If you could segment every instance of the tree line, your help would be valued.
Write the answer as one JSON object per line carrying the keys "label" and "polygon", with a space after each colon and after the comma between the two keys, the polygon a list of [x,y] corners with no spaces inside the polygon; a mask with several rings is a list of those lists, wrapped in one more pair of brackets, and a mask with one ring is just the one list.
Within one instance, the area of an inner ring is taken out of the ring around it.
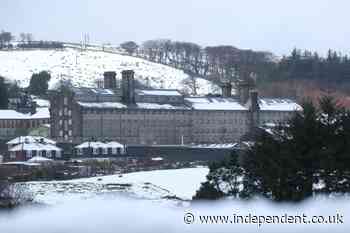
{"label": "tree line", "polygon": [[16,46],[19,48],[26,49],[30,48],[39,49],[61,49],[64,47],[62,42],[50,41],[34,41],[34,38],[32,33],[20,33],[17,38],[10,32],[9,32],[2,30],[0,33],[0,49],[11,49],[15,47],[12,42],[16,40],[16,38],[19,43]]}
{"label": "tree line", "polygon": [[150,40],[146,41],[140,46],[134,42],[130,41],[121,44],[121,48],[125,49],[130,55],[135,55],[153,62],[169,65],[175,68],[182,69],[191,76],[202,77],[217,83],[228,80],[234,81],[238,78],[244,78],[249,76],[254,73],[260,76],[264,76],[265,75],[263,71],[267,67],[266,64],[272,63],[273,54],[269,52],[264,52],[249,50],[245,50],[239,49],[233,46],[211,46],[203,47],[195,43],[187,42],[174,41],[166,39],[161,39],[157,40]]}
{"label": "tree line", "polygon": [[296,202],[304,200],[317,194],[321,194],[329,196],[347,196],[350,192],[350,111],[338,105],[332,97],[326,96],[321,99],[318,108],[310,101],[303,102],[303,112],[296,112],[293,118],[288,122],[268,130],[264,130],[255,136],[254,143],[241,153],[234,152],[231,157],[224,161],[212,164],[206,181],[196,195],[194,199],[216,199],[228,196],[243,199],[248,199],[260,196],[279,202]]}
{"label": "tree line", "polygon": [[[0,49],[7,48],[11,48],[14,46],[10,43],[16,39],[16,37],[10,32],[2,30],[0,33]],[[30,44],[33,40],[33,35],[30,33],[20,33],[19,36],[19,41],[23,44]]]}
{"label": "tree line", "polygon": [[14,97],[19,97],[21,92],[29,93],[29,94],[43,97],[47,97],[48,86],[49,80],[50,82],[51,77],[50,73],[46,71],[40,71],[42,72],[32,74],[29,86],[26,88],[21,88],[15,83],[7,81],[4,77],[0,76],[0,109],[8,109],[9,99],[9,98]]}
{"label": "tree line", "polygon": [[286,55],[279,59],[273,54],[269,52],[246,50],[240,49],[229,45],[211,46],[203,47],[195,43],[174,41],[166,39],[160,39],[156,40],[148,40],[139,45],[132,41],[127,41],[120,46],[130,55],[138,56],[151,61],[168,65],[183,70],[191,76],[199,76],[218,83],[227,80],[245,79],[253,74],[257,79],[258,83],[270,82],[272,80],[314,80],[325,86],[330,85],[338,84],[350,81],[350,60],[349,56],[333,50],[329,50],[326,56],[321,56],[316,52],[312,52],[308,50],[293,49],[289,55]]}
{"label": "tree line", "polygon": [[312,52],[307,50],[303,51],[298,49],[294,49],[289,56],[284,56],[279,62],[274,71],[270,77],[274,79],[282,79],[305,80],[317,80],[323,83],[334,83],[339,82],[350,81],[350,59],[348,55],[337,52],[330,49],[325,57],[320,56],[317,52]]}

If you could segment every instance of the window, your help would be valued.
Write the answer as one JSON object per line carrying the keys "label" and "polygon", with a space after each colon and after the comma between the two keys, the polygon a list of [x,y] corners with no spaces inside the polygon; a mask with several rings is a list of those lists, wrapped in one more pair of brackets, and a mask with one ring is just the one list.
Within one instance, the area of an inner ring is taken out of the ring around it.
{"label": "window", "polygon": [[[117,154],[117,148],[113,147],[112,149],[112,153],[113,155]],[[118,147],[118,149],[119,149],[119,148]]]}
{"label": "window", "polygon": [[64,97],[64,105],[68,105],[68,98],[66,97]]}
{"label": "window", "polygon": [[62,116],[62,110],[59,110],[59,116]]}
{"label": "window", "polygon": [[72,136],[72,130],[69,130],[68,135],[71,136]]}
{"label": "window", "polygon": [[29,149],[28,151],[25,151],[26,156],[28,159],[32,158],[32,153]]}
{"label": "window", "polygon": [[61,129],[59,132],[59,136],[62,137],[63,137],[63,131]]}
{"label": "window", "polygon": [[79,155],[83,155],[83,149],[79,149],[81,148],[77,149],[77,154]]}
{"label": "window", "polygon": [[106,155],[108,154],[108,148],[104,148],[106,147],[102,148],[103,154]]}
{"label": "window", "polygon": [[99,152],[98,148],[93,148],[93,153],[94,155],[98,155],[98,150]]}

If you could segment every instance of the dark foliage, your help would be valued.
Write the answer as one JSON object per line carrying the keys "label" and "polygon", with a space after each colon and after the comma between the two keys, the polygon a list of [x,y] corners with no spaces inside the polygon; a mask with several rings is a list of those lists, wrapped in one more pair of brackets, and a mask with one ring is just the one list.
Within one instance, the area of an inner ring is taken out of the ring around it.
{"label": "dark foliage", "polygon": [[120,47],[124,49],[129,55],[133,55],[136,51],[138,47],[138,45],[133,41],[129,41],[125,42],[121,44],[120,43]]}
{"label": "dark foliage", "polygon": [[29,90],[31,94],[41,96],[45,96],[47,93],[48,87],[48,83],[51,78],[50,74],[46,71],[42,71],[42,72],[33,74],[30,81]]}
{"label": "dark foliage", "polygon": [[7,84],[6,85],[5,80],[4,78],[0,76],[0,109],[7,109],[8,107],[8,102],[9,94]]}
{"label": "dark foliage", "polygon": [[[309,101],[303,103],[303,112],[297,112],[293,118],[285,125],[278,126],[272,131],[260,134],[256,139],[254,146],[250,147],[244,155],[241,164],[236,160],[232,160],[211,167],[208,177],[208,182],[214,185],[218,192],[222,191],[228,196],[233,196],[241,198],[250,198],[256,196],[261,196],[276,201],[301,201],[318,193],[344,195],[350,192],[350,112],[337,105],[333,98],[325,97],[320,100],[319,110]],[[207,186],[203,186],[200,191],[205,193]]]}
{"label": "dark foliage", "polygon": [[63,43],[59,42],[43,41],[32,41],[30,42],[18,44],[18,47],[24,49],[62,49],[64,48]]}

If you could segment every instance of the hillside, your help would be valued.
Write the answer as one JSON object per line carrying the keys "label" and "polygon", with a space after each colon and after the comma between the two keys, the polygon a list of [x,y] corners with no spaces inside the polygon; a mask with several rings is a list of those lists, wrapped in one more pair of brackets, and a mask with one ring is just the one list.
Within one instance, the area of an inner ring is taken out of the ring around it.
{"label": "hillside", "polygon": [[[31,74],[45,70],[51,73],[52,78],[50,82],[50,86],[54,85],[58,80],[63,80],[70,79],[74,86],[95,86],[96,79],[102,78],[104,71],[117,71],[117,78],[121,78],[120,71],[127,69],[133,69],[135,72],[135,76],[138,81],[153,88],[169,88],[182,90],[192,93],[188,84],[184,84],[189,77],[182,71],[168,66],[146,61],[146,60],[125,55],[107,52],[89,50],[83,51],[77,48],[65,48],[61,50],[41,50],[37,49],[33,50],[22,50],[0,51],[0,75],[10,80],[17,81],[20,86],[24,87],[28,86]],[[197,79],[197,95],[203,95],[209,92],[217,94],[218,87],[203,79]]]}

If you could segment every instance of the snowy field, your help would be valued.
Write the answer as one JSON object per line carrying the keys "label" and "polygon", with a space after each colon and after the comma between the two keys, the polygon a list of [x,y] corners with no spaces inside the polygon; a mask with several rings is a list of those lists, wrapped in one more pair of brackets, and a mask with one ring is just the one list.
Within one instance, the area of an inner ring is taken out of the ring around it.
{"label": "snowy field", "polygon": [[[248,233],[256,232],[263,233],[296,233],[300,232],[311,233],[344,233],[349,232],[350,200],[311,200],[298,205],[274,204],[262,200],[249,202],[235,201],[208,202],[196,203],[185,206],[171,206],[156,202],[139,199],[131,199],[127,197],[114,198],[98,197],[93,199],[76,201],[48,207],[28,207],[8,212],[0,212],[0,231],[6,233],[36,233],[40,232],[51,233],[113,233],[117,232],[128,233],[188,233],[192,232],[201,233],[227,233],[231,232]],[[261,222],[260,226],[256,223],[230,223],[226,224],[220,223],[201,223],[200,216],[231,216],[235,215],[250,216],[298,216],[304,214],[308,217],[317,216],[330,216],[338,214],[343,215],[343,223],[333,224],[312,224],[280,223],[270,224]],[[185,221],[189,222],[189,216],[193,216],[191,224],[186,224]]]}
{"label": "snowy field", "polygon": [[139,199],[158,200],[170,199],[177,200],[190,200],[199,188],[201,183],[205,181],[209,168],[199,167],[197,168],[192,168],[165,170],[161,170],[123,174],[122,176],[116,175],[80,179],[65,181],[39,182],[29,182],[28,184],[35,196],[35,201],[46,204],[59,204],[75,200],[89,199],[98,196],[106,195],[110,196],[122,194]]}
{"label": "snowy field", "polygon": [[[37,193],[37,201],[55,205],[35,206],[27,206],[11,211],[0,211],[0,226],[1,232],[12,233],[35,233],[39,232],[52,233],[112,233],[116,232],[131,233],[139,232],[160,233],[184,233],[188,232],[209,233],[241,232],[280,233],[312,232],[323,233],[329,232],[336,233],[348,232],[350,211],[350,204],[349,199],[328,199],[320,197],[297,204],[276,204],[260,199],[247,202],[232,200],[227,200],[212,202],[186,202],[179,200],[169,199],[165,197],[172,195],[183,198],[190,199],[206,176],[208,169],[199,167],[173,170],[161,170],[126,174],[121,177],[115,175],[66,181],[44,182],[30,182],[30,188]],[[288,223],[268,223],[263,219],[268,216],[303,216],[304,214],[309,221],[313,216],[326,218],[339,215],[342,221],[337,223]],[[201,216],[230,216],[231,222],[206,223]],[[248,223],[232,223],[233,216],[255,216],[259,221]]]}
{"label": "snowy field", "polygon": [[[104,71],[116,71],[118,80],[121,76],[120,71],[127,69],[131,69],[135,71],[135,76],[137,80],[146,85],[156,88],[167,88],[183,90],[188,90],[188,88],[184,87],[183,83],[188,77],[183,71],[167,66],[147,61],[143,59],[133,57],[109,52],[87,50],[83,51],[77,48],[66,48],[62,50],[28,50],[0,51],[0,75],[12,80],[16,80],[20,86],[24,87],[28,86],[31,75],[38,72],[45,70],[50,72],[52,77],[50,84],[51,87],[59,80],[71,80],[74,86],[83,86],[92,87],[96,86],[95,80],[103,78]],[[218,93],[218,87],[207,81],[199,78],[197,82],[198,88],[198,95],[203,95],[209,92]]]}

